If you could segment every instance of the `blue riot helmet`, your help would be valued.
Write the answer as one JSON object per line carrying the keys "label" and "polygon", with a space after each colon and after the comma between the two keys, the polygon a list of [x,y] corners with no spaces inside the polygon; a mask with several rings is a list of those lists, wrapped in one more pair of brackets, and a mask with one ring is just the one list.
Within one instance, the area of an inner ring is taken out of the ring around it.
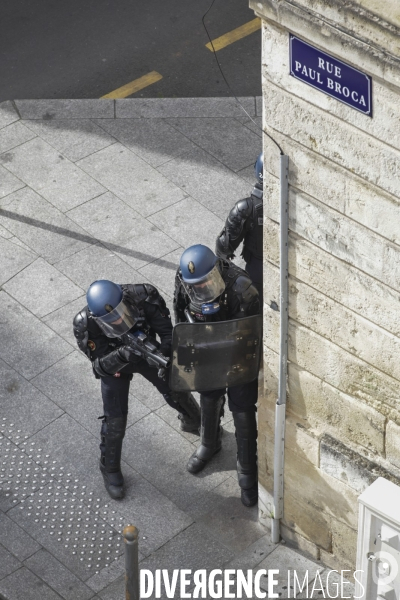
{"label": "blue riot helmet", "polygon": [[257,179],[258,183],[263,184],[263,153],[264,152],[260,153],[254,165],[256,179]]}
{"label": "blue riot helmet", "polygon": [[133,305],[124,301],[123,287],[108,280],[97,280],[90,285],[87,292],[87,304],[91,315],[99,326],[106,336],[113,338],[121,336],[131,329],[137,321],[139,316],[139,310]]}
{"label": "blue riot helmet", "polygon": [[200,308],[204,314],[212,314],[219,310],[219,305],[215,300],[221,295],[225,288],[225,284],[220,273],[219,266],[220,261],[216,255],[207,247],[201,244],[197,244],[186,249],[182,255],[180,261],[180,266],[184,287],[193,305]]}

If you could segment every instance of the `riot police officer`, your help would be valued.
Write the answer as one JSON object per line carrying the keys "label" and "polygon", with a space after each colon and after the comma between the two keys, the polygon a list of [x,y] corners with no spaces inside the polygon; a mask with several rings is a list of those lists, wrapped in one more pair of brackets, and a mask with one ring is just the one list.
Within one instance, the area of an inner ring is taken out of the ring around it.
{"label": "riot police officer", "polygon": [[234,252],[243,241],[242,255],[246,263],[246,270],[259,293],[262,305],[263,291],[263,187],[263,152],[256,159],[255,168],[256,182],[250,197],[239,200],[231,210],[227,218],[223,229],[216,240],[216,252],[217,256],[230,259],[234,257]]}
{"label": "riot police officer", "polygon": [[[182,255],[176,277],[174,301],[175,322],[206,322],[225,321],[259,314],[260,310],[259,296],[247,273],[228,260],[220,259],[206,246],[199,244],[187,248]],[[257,439],[256,408],[258,384],[257,378],[248,383],[228,388],[228,405],[233,414],[237,443],[237,463],[238,481],[241,488],[241,498],[244,505],[249,506],[256,504],[258,497],[257,474]],[[201,444],[189,460],[187,468],[190,473],[198,473],[221,448],[221,427],[220,422],[225,401],[225,388],[206,391],[200,390],[201,428]]]}
{"label": "riot police officer", "polygon": [[87,306],[76,315],[73,322],[73,329],[79,347],[91,361],[95,377],[101,380],[101,389],[104,413],[101,427],[100,460],[100,468],[107,491],[113,499],[121,499],[124,495],[124,482],[120,465],[122,446],[127,420],[129,387],[134,373],[139,373],[156,387],[170,406],[178,411],[182,430],[198,432],[200,424],[200,413],[198,405],[191,394],[171,392],[165,377],[161,378],[152,360],[143,358],[143,354],[127,342],[127,334],[137,334],[146,339],[146,335],[154,336],[158,335],[161,343],[158,352],[168,358],[171,352],[172,324],[169,311],[164,300],[155,287],[149,284],[122,285],[106,280],[98,280],[91,284],[87,292]]}

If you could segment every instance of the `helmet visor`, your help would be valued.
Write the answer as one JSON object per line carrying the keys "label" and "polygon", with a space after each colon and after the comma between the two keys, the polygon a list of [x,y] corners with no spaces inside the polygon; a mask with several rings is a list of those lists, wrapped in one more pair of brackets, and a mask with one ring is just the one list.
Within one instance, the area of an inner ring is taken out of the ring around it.
{"label": "helmet visor", "polygon": [[129,331],[134,326],[137,321],[139,316],[139,312],[135,313],[136,312],[133,306],[129,305],[122,300],[117,306],[107,314],[100,317],[93,317],[96,322],[107,337],[114,338],[119,337]]}
{"label": "helmet visor", "polygon": [[185,287],[188,295],[193,303],[200,304],[213,301],[221,295],[225,288],[225,284],[219,271],[217,262],[211,271],[200,281],[194,284],[185,283]]}

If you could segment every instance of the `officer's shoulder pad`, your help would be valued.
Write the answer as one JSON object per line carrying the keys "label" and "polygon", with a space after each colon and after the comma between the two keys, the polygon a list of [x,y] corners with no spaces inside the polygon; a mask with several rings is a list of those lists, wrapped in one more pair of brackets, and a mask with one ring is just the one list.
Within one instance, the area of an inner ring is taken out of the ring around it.
{"label": "officer's shoulder pad", "polygon": [[87,307],[86,307],[76,314],[73,320],[73,326],[77,329],[81,331],[83,331],[87,329],[88,323],[88,311]]}
{"label": "officer's shoulder pad", "polygon": [[235,281],[232,287],[233,291],[240,294],[247,290],[252,284],[252,282],[250,278],[244,274],[240,274]]}
{"label": "officer's shoulder pad", "polygon": [[159,297],[160,295],[156,287],[151,284],[146,283],[142,285],[145,289],[147,293],[148,298],[150,299],[154,299]]}
{"label": "officer's shoulder pad", "polygon": [[147,294],[146,302],[149,304],[155,305],[159,307],[160,309],[164,309],[166,306],[164,298],[160,295],[159,291],[153,285],[149,284],[145,283],[147,284],[143,284],[146,290]]}
{"label": "officer's shoulder pad", "polygon": [[123,284],[121,286],[123,290],[124,295],[127,299],[135,304],[138,304],[146,300],[147,296],[148,295],[144,284]]}
{"label": "officer's shoulder pad", "polygon": [[245,198],[236,202],[235,207],[237,211],[241,214],[245,216],[248,216],[251,212],[251,199],[249,198]]}

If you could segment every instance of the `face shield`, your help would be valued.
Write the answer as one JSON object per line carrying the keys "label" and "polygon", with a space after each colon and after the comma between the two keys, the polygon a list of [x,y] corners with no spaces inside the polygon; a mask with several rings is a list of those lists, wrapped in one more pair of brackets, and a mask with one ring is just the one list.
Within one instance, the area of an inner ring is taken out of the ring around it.
{"label": "face shield", "polygon": [[221,295],[225,288],[225,284],[219,271],[217,262],[213,268],[203,279],[196,283],[192,284],[184,283],[186,291],[193,304],[200,305],[211,302]]}
{"label": "face shield", "polygon": [[114,338],[119,337],[128,332],[135,324],[138,320],[139,316],[139,311],[133,306],[122,301],[113,310],[110,305],[110,312],[100,317],[93,317],[96,322],[107,337]]}

